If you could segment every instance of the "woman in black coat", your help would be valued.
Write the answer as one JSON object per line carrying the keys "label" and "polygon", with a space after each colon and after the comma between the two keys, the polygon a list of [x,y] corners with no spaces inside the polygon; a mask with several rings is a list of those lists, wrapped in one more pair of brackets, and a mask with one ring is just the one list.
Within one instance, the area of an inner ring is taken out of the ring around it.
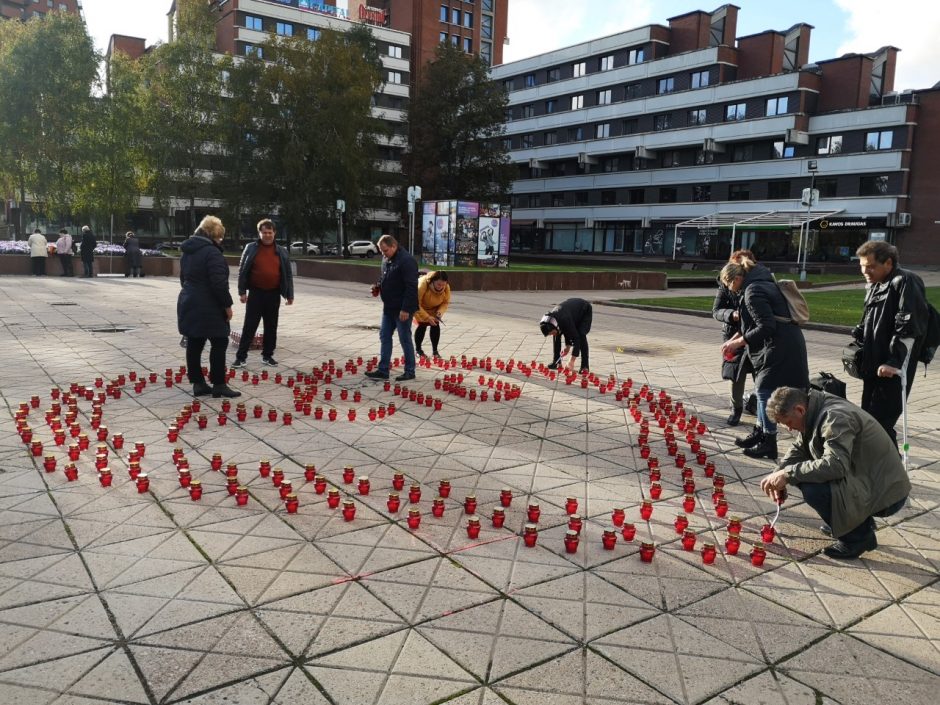
{"label": "woman in black coat", "polygon": [[[737,426],[744,409],[744,391],[748,375],[754,372],[745,345],[735,351],[722,356],[722,378],[732,382],[731,389],[732,412],[726,421],[729,426]],[[722,323],[722,342],[730,340],[741,330],[739,309],[742,304],[739,296],[724,285],[719,277],[717,283],[718,287],[712,309],[713,318]],[[730,255],[728,262],[740,262],[744,257],[756,262],[756,258],[749,249],[738,249]]]}
{"label": "woman in black coat", "polygon": [[142,277],[142,257],[140,243],[132,231],[126,232],[126,239],[124,244],[127,269],[125,273],[125,277]]}
{"label": "woman in black coat", "polygon": [[[241,394],[226,385],[225,356],[229,337],[233,300],[229,291],[229,267],[222,253],[221,244],[225,231],[220,219],[206,215],[193,235],[181,245],[180,279],[182,288],[177,301],[178,331],[187,338],[186,353],[188,378],[193,385],[193,393],[197,396],[210,394],[214,397],[237,397]],[[213,386],[209,387],[201,371],[201,356],[207,339],[210,343],[210,380]]]}
{"label": "woman in black coat", "polygon": [[721,281],[733,292],[742,296],[743,306],[739,309],[742,331],[723,344],[722,354],[734,352],[746,345],[748,356],[754,369],[757,400],[758,423],[747,437],[735,441],[749,457],[777,459],[776,424],[766,415],[766,403],[775,389],[785,386],[807,389],[809,384],[806,344],[801,329],[790,321],[789,308],[770,271],[752,260],[744,258],[738,263],[728,263],[721,271]]}

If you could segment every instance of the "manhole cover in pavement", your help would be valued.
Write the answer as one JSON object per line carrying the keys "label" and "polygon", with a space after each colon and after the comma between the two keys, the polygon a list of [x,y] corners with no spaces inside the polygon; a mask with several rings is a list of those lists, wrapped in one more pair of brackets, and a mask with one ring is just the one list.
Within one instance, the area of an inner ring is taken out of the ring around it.
{"label": "manhole cover in pavement", "polygon": [[87,332],[100,333],[121,333],[131,331],[135,329],[130,327],[110,326],[104,327],[86,328]]}

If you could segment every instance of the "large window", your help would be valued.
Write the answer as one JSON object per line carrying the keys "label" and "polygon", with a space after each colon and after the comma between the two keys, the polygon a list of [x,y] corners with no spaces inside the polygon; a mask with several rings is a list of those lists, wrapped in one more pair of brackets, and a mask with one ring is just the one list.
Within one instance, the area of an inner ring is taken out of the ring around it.
{"label": "large window", "polygon": [[639,98],[643,96],[642,89],[642,83],[634,83],[632,84],[627,84],[625,87],[625,99],[627,100]]}
{"label": "large window", "polygon": [[746,103],[738,103],[726,106],[725,119],[727,121],[743,120],[746,116]]}
{"label": "large window", "polygon": [[583,95],[579,95],[571,96],[571,110],[577,110],[583,108]]}
{"label": "large window", "polygon": [[583,76],[586,74],[586,62],[579,62],[574,64],[573,65],[573,75],[575,78]]}
{"label": "large window", "polygon": [[688,125],[704,125],[706,122],[706,109],[703,108],[688,110]]}
{"label": "large window", "polygon": [[710,151],[702,150],[697,150],[695,154],[695,159],[694,164],[699,165],[710,164],[714,162],[714,152]]}
{"label": "large window", "polygon": [[889,177],[886,175],[878,175],[876,176],[860,176],[859,196],[879,196],[888,194]]}
{"label": "large window", "polygon": [[544,133],[544,145],[553,145],[557,143],[557,131],[548,131]]}
{"label": "large window", "polygon": [[711,184],[702,184],[698,185],[694,185],[693,187],[692,200],[698,202],[704,202],[711,201]]}
{"label": "large window", "polygon": [[480,48],[480,55],[485,64],[488,66],[492,65],[492,46],[491,42],[485,41],[481,41]]}
{"label": "large window", "polygon": [[681,153],[676,150],[667,150],[661,153],[661,166],[665,168],[681,166]]}
{"label": "large window", "polygon": [[633,64],[642,63],[645,59],[645,53],[643,48],[639,48],[637,49],[633,49],[628,52],[628,64],[632,65]]}
{"label": "large window", "polygon": [[817,138],[816,146],[818,155],[837,154],[842,153],[842,147],[843,139],[841,135],[831,135]]}
{"label": "large window", "polygon": [[248,15],[245,15],[245,25],[246,29],[261,31],[263,30],[263,23],[262,18]]}
{"label": "large window", "polygon": [[599,58],[599,71],[606,71],[610,70],[614,68],[614,55],[610,55]]}
{"label": "large window", "polygon": [[[311,41],[318,41],[321,35],[321,30],[317,28],[307,28],[307,39]],[[401,58],[401,48],[393,46],[389,48],[389,55],[393,56],[392,52],[393,48],[397,50],[397,58]]]}
{"label": "large window", "polygon": [[473,28],[473,13],[465,10],[464,15],[464,26],[467,28]]}
{"label": "large window", "polygon": [[547,70],[547,82],[553,82],[557,81],[561,79],[561,72],[559,67],[554,67]]}
{"label": "large window", "polygon": [[677,201],[677,189],[673,187],[664,187],[659,189],[659,203],[673,203]]}
{"label": "large window", "polygon": [[522,118],[530,118],[535,117],[535,106],[532,104],[529,104],[522,106]]}
{"label": "large window", "polygon": [[658,80],[657,85],[657,94],[663,94],[670,93],[674,91],[674,77],[666,77]]}
{"label": "large window", "polygon": [[637,118],[629,118],[623,120],[621,124],[621,134],[625,135],[637,133],[639,129],[639,122]]}
{"label": "large window", "polygon": [[262,47],[254,45],[245,45],[245,50],[244,52],[247,57],[253,55],[260,59],[263,58],[263,54]]}
{"label": "large window", "polygon": [[535,136],[532,134],[524,134],[521,138],[521,144],[522,148],[533,148],[535,145]]}
{"label": "large window", "polygon": [[777,200],[783,200],[791,198],[791,185],[790,181],[772,181],[768,183],[768,199]]}
{"label": "large window", "polygon": [[293,25],[289,23],[281,22],[276,22],[276,33],[281,36],[293,36]]}
{"label": "large window", "polygon": [[461,11],[455,8],[451,10],[451,20],[452,24],[459,25],[461,24]]}
{"label": "large window", "polygon": [[402,47],[394,45],[390,45],[388,48],[388,56],[391,58],[395,58],[402,59]]}
{"label": "large window", "polygon": [[772,157],[776,159],[782,159],[793,158],[795,155],[795,147],[792,145],[786,144],[783,140],[773,142],[773,148]]}
{"label": "large window", "polygon": [[401,72],[393,71],[388,71],[388,78],[387,82],[391,84],[402,84],[402,76]]}
{"label": "large window", "polygon": [[524,80],[524,84],[526,88],[535,87],[536,85],[536,78],[534,73],[530,73],[525,75]]}
{"label": "large window", "polygon": [[654,122],[653,127],[655,131],[671,129],[671,114],[667,113],[654,115]]}
{"label": "large window", "polygon": [[815,183],[815,187],[819,190],[820,198],[833,198],[837,196],[837,190],[838,181],[836,177],[817,177]]}
{"label": "large window", "polygon": [[545,101],[545,113],[554,113],[557,108],[557,103],[556,99],[549,99]]}
{"label": "large window", "polygon": [[595,138],[598,139],[608,138],[610,135],[610,123],[600,123],[595,126]]}
{"label": "large window", "polygon": [[741,144],[733,146],[731,157],[732,162],[750,161],[753,160],[753,145],[749,144]]}
{"label": "large window", "polygon": [[691,73],[691,88],[695,89],[705,87],[709,85],[710,75],[708,71],[700,71]]}
{"label": "large window", "polygon": [[484,39],[492,39],[493,35],[493,18],[489,15],[482,15],[481,20],[481,34]]}
{"label": "large window", "polygon": [[568,127],[568,141],[583,141],[583,126],[577,126],[575,127]]}
{"label": "large window", "polygon": [[468,53],[472,53],[472,37],[464,37],[463,40],[464,47],[464,52]]}
{"label": "large window", "polygon": [[881,131],[877,132],[868,132],[866,135],[865,150],[869,151],[888,150],[892,148],[893,138],[893,133],[890,131]]}
{"label": "large window", "polygon": [[439,32],[439,43],[444,44],[448,42],[449,38],[449,34],[446,32]]}
{"label": "large window", "polygon": [[449,8],[444,5],[440,5],[440,21],[447,23],[449,16]]}
{"label": "large window", "polygon": [[750,183],[744,183],[742,184],[732,184],[729,186],[728,197],[728,201],[743,201],[750,200]]}
{"label": "large window", "polygon": [[778,97],[767,99],[765,114],[767,116],[772,116],[784,114],[788,112],[788,98],[784,96],[782,97]]}
{"label": "large window", "polygon": [[612,92],[609,88],[604,90],[600,90],[596,92],[596,105],[604,105],[612,103]]}

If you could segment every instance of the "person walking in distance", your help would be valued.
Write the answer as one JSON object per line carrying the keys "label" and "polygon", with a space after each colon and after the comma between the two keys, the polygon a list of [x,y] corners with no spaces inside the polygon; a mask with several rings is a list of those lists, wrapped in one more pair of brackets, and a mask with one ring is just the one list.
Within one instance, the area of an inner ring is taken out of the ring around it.
{"label": "person walking in distance", "polygon": [[[181,245],[180,275],[181,289],[177,304],[178,332],[186,338],[187,373],[195,396],[211,395],[216,398],[224,397],[233,398],[242,395],[226,385],[225,355],[229,337],[233,301],[229,291],[229,269],[220,247],[226,231],[220,219],[214,216],[205,216],[194,234]],[[201,356],[207,340],[210,344],[209,367],[211,387],[207,384],[201,368]]]}
{"label": "person walking in distance", "polygon": [[[543,336],[553,336],[553,362],[549,365],[549,369],[558,369],[564,356],[571,353],[565,366],[570,370],[574,369],[576,362],[580,357],[580,372],[589,372],[589,349],[587,335],[591,329],[593,312],[592,306],[588,301],[578,298],[571,298],[563,301],[543,316],[539,324]],[[563,336],[565,340],[565,347],[562,351],[561,342]]]}
{"label": "person walking in distance", "polygon": [[57,256],[62,267],[62,277],[70,277],[74,276],[72,258],[73,242],[72,238],[67,229],[61,229],[59,232],[59,237],[56,243],[56,250]]}
{"label": "person walking in distance", "polygon": [[895,425],[902,412],[902,374],[906,375],[905,393],[909,395],[915,376],[916,368],[927,326],[928,316],[924,283],[918,275],[899,267],[897,247],[883,241],[868,241],[857,249],[861,271],[867,283],[864,310],[861,321],[853,331],[853,337],[862,347],[862,362],[861,369],[863,384],[861,407],[877,420],[896,444],[897,440]]}
{"label": "person walking in distance", "polygon": [[90,278],[94,277],[94,271],[95,249],[97,246],[97,240],[90,227],[86,225],[82,227],[82,237],[80,245],[80,254],[83,266],[83,278]]}
{"label": "person walking in distance", "polygon": [[293,278],[287,248],[275,243],[276,231],[272,219],[262,219],[257,226],[259,239],[247,245],[243,251],[239,265],[238,290],[241,303],[247,305],[238,349],[232,367],[241,368],[246,366],[248,351],[257,330],[259,322],[263,322],[262,364],[274,367],[278,364],[273,355],[276,347],[280,302],[282,296],[289,307],[294,301]]}
{"label": "person walking in distance", "polygon": [[383,255],[380,281],[372,288],[374,293],[381,296],[383,307],[380,329],[380,359],[378,369],[365,372],[366,376],[373,379],[388,379],[391,365],[392,335],[396,330],[404,355],[404,373],[396,378],[397,382],[415,379],[416,362],[410,322],[418,309],[418,268],[414,257],[407,251],[400,247],[396,239],[390,234],[383,234],[377,243]]}
{"label": "person walking in distance", "polygon": [[48,256],[48,241],[38,228],[30,235],[27,242],[30,250],[30,257],[33,276],[45,276],[45,270],[46,260]]}
{"label": "person walking in distance", "polygon": [[125,277],[143,277],[142,266],[142,257],[140,244],[133,231],[127,231],[124,244],[127,269],[125,273]]}
{"label": "person walking in distance", "polygon": [[446,272],[442,271],[433,271],[420,278],[418,286],[418,310],[414,316],[418,324],[414,334],[416,353],[420,358],[426,356],[422,349],[425,333],[429,328],[433,358],[439,358],[440,327],[442,318],[450,303],[451,291]]}

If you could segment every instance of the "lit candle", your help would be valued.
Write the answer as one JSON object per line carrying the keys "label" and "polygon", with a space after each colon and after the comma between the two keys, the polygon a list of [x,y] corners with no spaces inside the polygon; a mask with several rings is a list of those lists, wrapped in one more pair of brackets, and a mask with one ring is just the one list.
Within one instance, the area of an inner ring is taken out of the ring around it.
{"label": "lit candle", "polygon": [[650,563],[653,559],[655,551],[655,547],[653,543],[649,542],[645,542],[641,544],[639,554],[642,562]]}
{"label": "lit candle", "polygon": [[728,510],[728,504],[726,499],[722,498],[717,501],[715,506],[716,514],[719,518],[723,517],[727,514]]}
{"label": "lit candle", "polygon": [[678,514],[674,522],[674,526],[677,534],[683,534],[689,524],[687,516],[684,514]]}
{"label": "lit candle", "polygon": [[775,528],[769,524],[764,524],[761,530],[761,537],[763,542],[768,544],[773,542],[775,535]]}
{"label": "lit candle", "polygon": [[617,507],[613,509],[612,514],[612,521],[613,525],[618,527],[622,526],[625,520],[625,509]]}
{"label": "lit candle", "polygon": [[737,555],[741,542],[739,537],[735,535],[729,535],[725,541],[725,545],[727,552],[731,555]]}
{"label": "lit candle", "polygon": [[733,535],[739,535],[742,528],[742,524],[740,520],[736,517],[731,517],[728,524],[728,532]]}
{"label": "lit candle", "polygon": [[750,552],[750,556],[751,562],[753,566],[758,567],[762,566],[765,560],[766,556],[766,552],[762,547],[754,546]]}
{"label": "lit candle", "polygon": [[625,541],[632,541],[635,537],[636,532],[636,528],[634,524],[630,523],[624,523],[622,529],[622,535]]}
{"label": "lit candle", "polygon": [[689,530],[685,530],[682,537],[681,541],[683,548],[687,551],[691,551],[694,549],[697,537],[695,533]]}

